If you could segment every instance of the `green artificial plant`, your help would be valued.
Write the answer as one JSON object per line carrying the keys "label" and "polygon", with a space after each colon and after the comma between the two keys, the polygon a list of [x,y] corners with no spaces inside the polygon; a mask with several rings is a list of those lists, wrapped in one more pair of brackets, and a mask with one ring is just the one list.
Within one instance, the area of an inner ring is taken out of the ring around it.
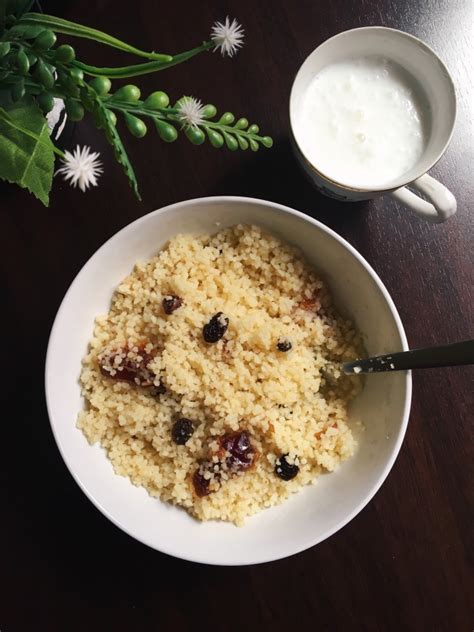
{"label": "green artificial plant", "polygon": [[[26,188],[47,206],[53,178],[55,157],[62,159],[60,173],[75,186],[79,186],[83,191],[96,183],[101,170],[98,153],[90,153],[88,148],[76,148],[74,153],[60,151],[52,142],[46,116],[59,100],[63,101],[69,121],[80,121],[88,112],[97,127],[103,130],[136,195],[140,199],[136,176],[116,126],[117,118],[121,117],[130,133],[136,137],[143,137],[151,124],[164,142],[173,142],[181,132],[195,145],[200,145],[207,139],[213,147],[257,151],[260,145],[271,148],[272,138],[260,135],[258,126],[227,111],[219,117],[213,104],[202,105],[195,97],[184,96],[171,105],[168,95],[158,90],[143,98],[137,85],[129,84],[113,90],[112,80],[134,77],[167,69],[213,48],[231,57],[242,44],[243,31],[236,20],[215,23],[209,40],[190,50],[173,56],[159,53],[143,51],[101,31],[60,18],[31,11],[33,0],[0,0],[0,178]],[[145,60],[135,64],[121,67],[100,67],[87,64],[77,59],[74,48],[68,43],[57,44],[58,37],[63,35],[93,40]]]}

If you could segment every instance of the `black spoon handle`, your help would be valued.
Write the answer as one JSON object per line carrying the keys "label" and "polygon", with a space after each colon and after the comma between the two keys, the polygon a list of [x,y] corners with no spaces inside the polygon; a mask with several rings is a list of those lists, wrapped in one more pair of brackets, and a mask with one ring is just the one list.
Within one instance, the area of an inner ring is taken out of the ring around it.
{"label": "black spoon handle", "polygon": [[344,373],[351,374],[404,370],[474,364],[474,339],[446,345],[412,350],[358,360],[343,364]]}

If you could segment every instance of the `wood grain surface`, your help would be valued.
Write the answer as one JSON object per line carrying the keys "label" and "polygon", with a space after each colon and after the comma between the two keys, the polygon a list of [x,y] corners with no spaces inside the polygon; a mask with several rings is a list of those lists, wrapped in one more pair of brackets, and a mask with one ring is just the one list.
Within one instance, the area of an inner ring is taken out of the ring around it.
{"label": "wood grain surface", "polygon": [[[57,180],[47,210],[25,192],[4,183],[0,183],[2,310],[6,315],[3,343],[8,351],[2,362],[4,407],[0,443],[0,628],[1,632],[52,631],[195,630],[200,622],[211,630],[261,630],[466,631],[473,630],[472,574],[473,444],[473,367],[421,371],[415,374],[412,412],[406,439],[392,473],[371,503],[344,529],[320,545],[291,558],[257,567],[221,568],[182,562],[149,549],[118,530],[88,501],[68,473],[52,438],[45,406],[43,384],[44,359],[50,327],[64,293],[79,269],[102,243],[124,225],[158,207],[187,198],[219,194],[236,194],[260,197],[290,205],[326,223],[356,247],[380,275],[398,307],[411,346],[425,346],[473,337],[473,87],[472,75],[473,3],[469,0],[248,0],[159,2],[140,0],[134,2],[43,0],[44,11],[99,27],[143,48],[179,53],[207,38],[211,23],[227,14],[238,17],[246,29],[246,45],[233,60],[208,53],[161,74],[140,78],[143,94],[162,88],[175,98],[187,93],[254,120],[276,141],[273,149],[255,154],[218,151],[209,146],[194,147],[184,139],[166,146],[151,132],[142,140],[125,138],[139,181],[144,202],[136,202],[102,135],[88,120],[68,126],[61,142],[68,148],[85,143],[100,151],[106,168],[99,187],[84,195]],[[442,226],[423,223],[387,197],[372,202],[346,205],[324,198],[311,188],[295,163],[289,144],[288,101],[292,80],[301,62],[318,44],[339,31],[363,25],[386,25],[416,34],[435,49],[448,66],[456,83],[459,104],[456,131],[447,153],[431,172],[455,192],[459,213]],[[83,40],[76,45],[84,61],[102,65],[124,64],[122,53]]]}

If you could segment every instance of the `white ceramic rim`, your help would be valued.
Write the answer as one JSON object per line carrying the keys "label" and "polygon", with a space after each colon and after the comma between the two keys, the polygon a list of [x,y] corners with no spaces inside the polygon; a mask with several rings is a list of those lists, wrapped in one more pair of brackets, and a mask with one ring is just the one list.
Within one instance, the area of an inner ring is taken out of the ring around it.
{"label": "white ceramic rim", "polygon": [[277,557],[258,559],[250,564],[222,563],[204,558],[199,555],[185,557],[171,546],[163,545],[160,549],[144,538],[139,538],[118,521],[100,503],[82,482],[79,476],[71,467],[59,441],[50,404],[51,392],[50,387],[51,377],[50,348],[56,344],[56,327],[65,304],[77,281],[94,263],[108,243],[131,226],[139,223],[149,216],[162,214],[185,205],[192,206],[197,204],[217,202],[223,203],[244,202],[265,205],[279,211],[298,217],[317,227],[345,247],[362,265],[374,281],[381,292],[389,308],[396,325],[404,351],[409,349],[404,329],[397,310],[386,288],[377,274],[370,265],[352,245],[327,226],[301,212],[280,204],[256,198],[240,196],[210,196],[178,202],[156,210],[128,224],[110,238],[91,256],[78,273],[69,287],[61,303],[52,326],[47,349],[45,365],[45,389],[47,409],[51,427],[58,449],[70,473],[80,488],[97,509],[116,526],[128,535],[153,549],[171,556],[193,562],[223,566],[240,566],[260,564],[286,558],[306,550],[327,539],[346,525],[364,508],[377,492],[389,474],[399,453],[407,428],[410,412],[412,392],[412,380],[411,371],[406,371],[406,387],[402,421],[391,457],[379,478],[369,491],[361,503],[347,516],[334,527],[310,543],[305,542],[302,546],[298,546],[290,553]]}
{"label": "white ceramic rim", "polygon": [[[304,60],[300,66],[294,78],[290,93],[289,106],[289,117],[291,133],[299,151],[309,166],[330,183],[332,183],[341,188],[349,191],[381,193],[408,185],[412,182],[430,171],[433,167],[441,158],[445,152],[451,141],[454,130],[457,117],[457,99],[455,85],[450,72],[444,63],[434,50],[422,40],[411,34],[401,30],[388,27],[378,26],[366,26],[343,31],[321,42]],[[345,184],[336,180],[322,171],[315,165],[309,159],[301,148],[295,133],[293,121],[294,117],[292,107],[295,85],[303,66],[306,62],[320,47],[333,40],[352,32],[361,31],[374,31],[376,30],[393,32],[408,39],[415,41],[420,47],[424,49],[436,59],[445,72],[451,87],[453,95],[454,114],[451,129],[443,148],[434,158],[427,169],[422,171],[415,177],[408,180],[394,180],[388,190],[385,185],[381,187],[356,187]]]}

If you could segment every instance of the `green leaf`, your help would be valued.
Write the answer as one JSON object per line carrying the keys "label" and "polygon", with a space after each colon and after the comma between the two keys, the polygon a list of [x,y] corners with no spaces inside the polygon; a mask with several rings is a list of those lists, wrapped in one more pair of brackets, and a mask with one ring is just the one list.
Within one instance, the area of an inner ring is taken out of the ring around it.
{"label": "green leaf", "polygon": [[134,170],[130,162],[124,146],[115,125],[113,113],[108,111],[96,95],[93,89],[86,85],[84,89],[90,92],[95,102],[95,106],[94,110],[96,114],[100,119],[101,124],[105,131],[106,137],[109,143],[113,146],[116,159],[122,167],[124,172],[128,179],[130,185],[138,200],[142,200],[139,192],[138,185]]}
{"label": "green leaf", "polygon": [[158,71],[164,70],[184,62],[200,53],[210,49],[214,45],[213,42],[204,42],[202,45],[190,50],[171,57],[166,61],[158,60],[120,67],[100,67],[92,66],[76,60],[73,65],[83,70],[83,72],[92,76],[106,76],[113,79],[126,78],[152,73]]}
{"label": "green leaf", "polygon": [[172,56],[151,52],[147,52],[134,47],[122,41],[99,30],[57,17],[39,13],[26,13],[21,19],[20,24],[29,24],[42,26],[43,29],[50,29],[57,33],[65,34],[93,40],[98,42],[141,57],[154,60],[158,60],[166,62],[171,60]]}
{"label": "green leaf", "polygon": [[51,189],[54,167],[54,151],[45,117],[34,101],[24,99],[14,104],[4,98],[0,98],[0,178],[16,184],[27,189],[37,197],[47,207],[49,203],[49,193]]}

